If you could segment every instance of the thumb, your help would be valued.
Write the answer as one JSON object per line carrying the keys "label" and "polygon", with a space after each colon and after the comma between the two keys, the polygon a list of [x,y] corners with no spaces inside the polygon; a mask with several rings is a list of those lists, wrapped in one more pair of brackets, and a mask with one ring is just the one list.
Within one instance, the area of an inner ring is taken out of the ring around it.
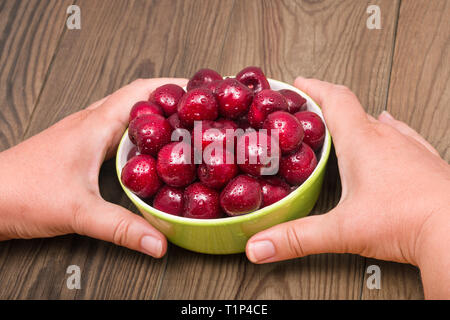
{"label": "thumb", "polygon": [[73,223],[73,228],[76,233],[111,242],[152,256],[156,258],[160,258],[165,254],[167,247],[167,243],[164,235],[154,228],[144,219],[120,206],[107,202],[102,199],[95,199],[91,205],[79,210],[75,215]]}
{"label": "thumb", "polygon": [[344,252],[346,248],[342,241],[341,230],[335,208],[327,214],[321,215],[311,216],[288,222],[278,225],[254,235],[247,243],[246,252],[248,259],[254,263],[263,263],[272,262],[306,256],[311,254],[326,253],[332,252],[337,253]]}

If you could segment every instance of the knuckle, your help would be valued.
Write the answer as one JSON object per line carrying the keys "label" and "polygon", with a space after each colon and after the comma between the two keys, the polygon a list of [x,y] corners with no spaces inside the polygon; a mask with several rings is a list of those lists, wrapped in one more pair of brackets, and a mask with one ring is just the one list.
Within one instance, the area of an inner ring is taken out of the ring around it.
{"label": "knuckle", "polygon": [[120,246],[125,246],[128,242],[128,237],[130,224],[125,217],[120,217],[118,221],[114,228],[113,233],[112,239],[114,243]]}
{"label": "knuckle", "polygon": [[301,238],[296,228],[295,229],[295,225],[290,224],[287,226],[286,233],[287,243],[289,252],[293,254],[296,257],[302,257],[305,255],[305,251],[303,250]]}

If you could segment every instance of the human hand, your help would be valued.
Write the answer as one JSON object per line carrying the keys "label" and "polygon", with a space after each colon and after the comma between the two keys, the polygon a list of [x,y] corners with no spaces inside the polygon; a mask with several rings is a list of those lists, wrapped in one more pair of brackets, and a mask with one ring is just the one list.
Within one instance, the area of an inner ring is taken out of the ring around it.
{"label": "human hand", "polygon": [[356,96],[346,88],[317,80],[298,78],[294,84],[308,94],[323,107],[324,116],[334,142],[342,184],[342,194],[338,205],[327,214],[311,216],[278,225],[255,235],[248,241],[246,250],[248,258],[254,263],[264,263],[321,253],[353,253],[385,260],[410,263],[422,267],[430,263],[430,252],[439,246],[447,250],[444,275],[449,281],[448,270],[450,263],[449,255],[450,249],[450,167],[439,155],[435,149],[416,132],[405,124],[392,118],[388,113],[382,113],[377,120],[365,113]]}
{"label": "human hand", "polygon": [[173,83],[184,86],[188,80],[180,79],[160,79],[137,80],[85,109],[69,116],[39,134],[0,154],[0,176],[2,180],[0,187],[0,239],[49,237],[71,233],[76,233],[108,241],[157,257],[163,256],[168,246],[165,237],[141,217],[119,206],[105,201],[100,195],[98,181],[100,168],[105,159],[111,158],[128,123],[129,112],[134,102],[147,99],[154,89],[166,83]]}

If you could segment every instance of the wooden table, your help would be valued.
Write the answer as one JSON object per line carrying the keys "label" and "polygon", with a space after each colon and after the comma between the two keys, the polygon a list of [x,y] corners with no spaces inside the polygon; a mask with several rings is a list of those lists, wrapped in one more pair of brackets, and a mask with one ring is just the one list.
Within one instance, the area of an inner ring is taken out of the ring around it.
{"label": "wooden table", "polygon": [[[356,92],[368,113],[375,115],[387,110],[416,129],[435,146],[446,161],[450,160],[450,136],[449,132],[450,106],[449,78],[450,45],[449,32],[450,0],[324,0],[320,1],[202,0],[117,1],[91,0],[0,0],[0,151],[8,148],[46,128],[53,123],[110,93],[136,78],[165,76],[188,77],[200,67],[210,67],[224,74],[234,74],[246,65],[260,65],[271,78],[292,82],[296,76],[314,77],[346,85]],[[49,239],[17,240],[0,243],[0,298],[69,299],[109,299],[113,298],[166,299],[421,299],[423,295],[419,272],[411,266],[379,261],[348,254],[323,254],[290,261],[259,266],[249,263],[244,255],[212,256],[193,253],[171,245],[166,256],[159,260],[104,242],[75,235]],[[340,184],[335,155],[331,155],[325,185],[313,213],[323,213],[335,206],[340,196]],[[112,161],[108,161],[102,169],[100,181],[103,198],[136,211],[119,186]],[[81,266],[81,290],[68,290],[66,268],[72,264]],[[68,30],[66,9],[72,3],[81,8],[81,30]],[[369,290],[366,285],[368,266],[374,264],[381,267],[381,290]],[[381,29],[370,29],[365,25],[369,15],[366,10],[373,3],[381,9]]]}

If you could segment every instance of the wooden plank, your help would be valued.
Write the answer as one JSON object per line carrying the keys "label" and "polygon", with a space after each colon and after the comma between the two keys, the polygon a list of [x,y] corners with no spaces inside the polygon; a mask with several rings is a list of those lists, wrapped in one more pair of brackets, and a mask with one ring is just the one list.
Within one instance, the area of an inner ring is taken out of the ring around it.
{"label": "wooden plank", "polygon": [[[450,14],[450,2],[446,0],[435,0],[431,1],[421,0],[402,0],[400,11],[387,109],[397,118],[407,123],[419,132],[438,150],[445,160],[450,161],[450,93],[449,89],[450,69],[450,22],[448,18]],[[423,298],[423,292],[418,268],[390,263],[380,263],[382,278],[382,290],[363,290],[363,298],[371,299],[375,298],[390,299],[398,298],[419,299]]]}
{"label": "wooden plank", "polygon": [[[292,82],[297,75],[319,78],[349,86],[358,96],[369,113],[376,114],[385,109],[398,5],[398,1],[322,1],[318,2],[304,1],[248,1],[236,1],[220,62],[220,71],[224,74],[234,74],[247,65],[260,65],[271,78]],[[291,261],[259,266],[249,263],[244,255],[222,256],[202,256],[177,248],[172,248],[159,298],[166,299],[343,299],[359,299],[361,294],[365,269],[365,258],[351,255],[318,255]],[[333,154],[330,160],[322,194],[313,213],[326,212],[337,204],[340,196],[340,188],[336,160]],[[367,8],[371,4],[379,4],[382,14],[382,30],[370,30],[366,28]]]}
{"label": "wooden plank", "polygon": [[0,152],[20,142],[40,93],[42,87],[45,82],[47,72],[55,53],[59,40],[64,28],[65,11],[70,2],[66,0],[62,1],[57,0],[43,1],[36,0],[24,1],[0,1],[0,84],[0,102]]}
{"label": "wooden plank", "polygon": [[[82,30],[66,30],[58,52],[25,136],[28,137],[42,130],[63,117],[80,109],[108,94],[138,77],[185,76],[204,66],[214,67],[222,49],[233,1],[210,0],[148,1],[95,1],[88,0],[76,2],[81,8]],[[35,298],[119,299],[123,298],[152,299],[158,295],[167,259],[158,260],[108,243],[77,236],[67,236],[43,241],[37,240],[11,242],[10,249],[3,254],[2,274],[6,275],[2,282],[2,297]],[[109,161],[103,166],[100,178],[100,189],[105,199],[132,209],[136,212],[118,184],[113,161]],[[66,267],[72,264],[80,266],[82,274],[82,290],[69,290],[66,286]],[[20,286],[16,284],[15,269],[28,270],[28,280]],[[33,252],[26,249],[36,243]]]}
{"label": "wooden plank", "polygon": [[[20,142],[28,125],[30,117],[38,100],[64,29],[64,25],[66,8],[72,3],[68,0],[59,0],[41,1],[37,0],[23,1],[5,1],[0,1],[0,135],[0,152]],[[42,246],[42,241],[37,240],[32,242],[22,241],[0,242],[0,285],[2,289],[0,293],[0,299],[11,298],[28,295],[22,290],[30,284],[29,279],[37,274],[26,267],[32,265],[37,257],[36,253]],[[20,257],[14,253],[17,249],[21,252]]]}

